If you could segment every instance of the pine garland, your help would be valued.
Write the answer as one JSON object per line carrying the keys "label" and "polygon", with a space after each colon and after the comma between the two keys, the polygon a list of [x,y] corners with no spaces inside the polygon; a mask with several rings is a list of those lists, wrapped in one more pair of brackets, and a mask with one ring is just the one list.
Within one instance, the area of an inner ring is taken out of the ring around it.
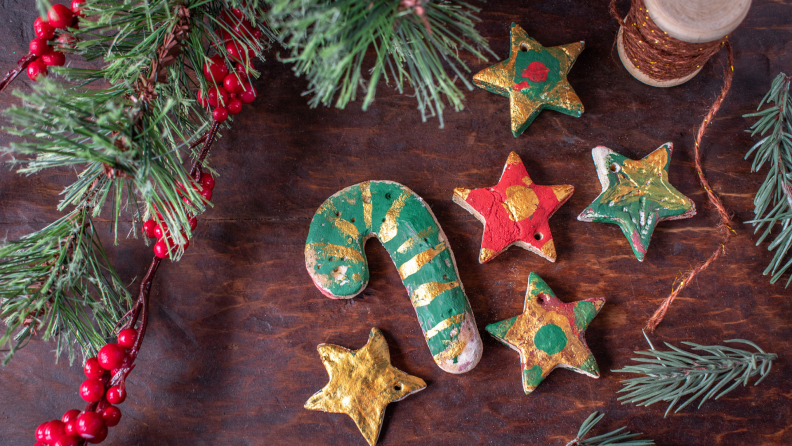
{"label": "pine garland", "polygon": [[[751,171],[758,172],[765,163],[769,163],[769,171],[754,200],[754,209],[755,219],[747,222],[755,226],[755,233],[765,227],[764,231],[757,241],[757,246],[763,242],[776,227],[780,226],[780,231],[768,246],[768,250],[774,251],[773,259],[762,274],[771,276],[770,282],[775,284],[792,265],[792,187],[792,98],[790,94],[790,86],[792,78],[781,72],[773,81],[770,89],[758,106],[757,111],[765,104],[775,104],[759,112],[744,115],[744,117],[756,117],[760,119],[750,127],[751,137],[758,134],[765,136],[746,153],[746,159],[754,155]],[[788,286],[792,281],[791,274],[785,285]]]}
{"label": "pine garland", "polygon": [[604,416],[596,411],[590,414],[580,427],[576,438],[566,444],[566,446],[599,446],[614,445],[625,446],[647,446],[655,444],[653,440],[634,440],[635,437],[642,435],[642,433],[633,433],[625,431],[626,427],[622,427],[608,433],[587,439],[583,439],[588,433]]}

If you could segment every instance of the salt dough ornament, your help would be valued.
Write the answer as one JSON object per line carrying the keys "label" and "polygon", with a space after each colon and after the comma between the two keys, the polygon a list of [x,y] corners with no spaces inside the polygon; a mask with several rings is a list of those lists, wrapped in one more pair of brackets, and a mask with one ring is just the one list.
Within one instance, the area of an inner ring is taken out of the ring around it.
{"label": "salt dough ornament", "polygon": [[502,343],[519,352],[522,366],[522,382],[525,393],[529,394],[558,366],[595,378],[599,378],[599,371],[595,358],[587,346],[584,336],[585,330],[606,302],[604,298],[590,298],[576,302],[566,303],[560,301],[546,283],[536,274],[532,272],[529,277],[523,313],[510,319],[488,325],[485,329]]}
{"label": "salt dough ornament", "polygon": [[511,23],[511,38],[509,58],[474,75],[473,80],[476,85],[489,91],[510,98],[511,130],[515,137],[522,134],[543,109],[550,109],[575,117],[580,117],[584,111],[583,105],[567,80],[567,74],[586,44],[582,41],[556,47],[546,48],[530,37],[519,25]]}
{"label": "salt dough ornament", "polygon": [[388,346],[380,330],[372,327],[367,344],[358,350],[354,351],[333,344],[319,344],[317,348],[330,379],[329,383],[306,402],[304,407],[308,409],[336,413],[345,413],[351,417],[368,443],[373,446],[377,441],[384,416],[385,408],[389,403],[402,400],[407,396],[424,389],[427,385],[423,380],[399,370],[391,365]]}
{"label": "salt dough ornament", "polygon": [[548,220],[573,194],[575,188],[570,185],[541,186],[532,182],[522,161],[516,152],[511,152],[504,167],[499,183],[492,187],[477,189],[455,188],[452,199],[484,224],[484,230],[479,258],[480,263],[488,262],[512,245],[516,245],[533,252],[552,262],[556,261],[556,252]]}
{"label": "salt dough ornament", "polygon": [[614,223],[618,225],[628,240],[637,259],[643,261],[653,232],[658,222],[666,220],[673,220],[693,217],[696,212],[695,205],[692,200],[682,194],[668,182],[668,172],[674,144],[668,142],[640,160],[632,160],[603,146],[597,146],[591,151],[602,188],[600,195],[578,216],[578,220],[589,222]]}
{"label": "salt dough ornament", "polygon": [[459,277],[454,257],[446,237],[430,209],[419,196],[403,185],[389,181],[368,181],[342,189],[325,201],[313,217],[305,248],[306,267],[314,283],[325,296],[335,299],[349,299],[361,293],[370,279],[363,244],[375,235],[382,243],[396,266],[414,307],[430,351],[439,367],[448,373],[462,373],[470,370],[476,366],[482,354],[482,344],[471,308]]}

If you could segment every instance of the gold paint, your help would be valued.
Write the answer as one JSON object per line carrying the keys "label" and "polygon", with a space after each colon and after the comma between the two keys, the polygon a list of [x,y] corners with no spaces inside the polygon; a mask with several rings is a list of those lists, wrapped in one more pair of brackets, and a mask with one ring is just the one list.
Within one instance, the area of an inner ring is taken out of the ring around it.
{"label": "gold paint", "polygon": [[437,364],[452,360],[461,354],[464,350],[468,343],[458,338],[450,342],[450,344],[443,351],[433,356],[433,357]]}
{"label": "gold paint", "polygon": [[509,155],[506,162],[506,165],[511,165],[520,164],[522,163],[521,159],[517,153],[513,151],[509,153]]}
{"label": "gold paint", "polygon": [[454,281],[446,283],[438,282],[434,282],[424,283],[414,291],[410,297],[414,307],[419,307],[428,305],[439,295],[449,290],[459,287],[459,281]]}
{"label": "gold paint", "polygon": [[403,254],[405,253],[417,243],[431,235],[435,233],[437,229],[436,225],[435,227],[428,227],[406,240],[397,250],[398,253]]}
{"label": "gold paint", "polygon": [[532,186],[530,185],[534,184],[532,180],[531,180],[529,176],[526,176],[522,178],[523,183],[527,186]]}
{"label": "gold paint", "polygon": [[347,258],[345,259],[356,263],[365,261],[362,255],[358,250],[340,245],[320,243],[310,243],[305,246],[306,253],[310,250],[317,252],[323,252],[326,257],[334,256],[341,258]]}
{"label": "gold paint", "polygon": [[508,213],[509,219],[516,222],[529,218],[536,210],[539,204],[539,200],[533,189],[520,185],[511,185],[506,190],[507,199],[502,204]]}
{"label": "gold paint", "polygon": [[356,240],[359,236],[359,232],[356,226],[352,223],[340,217],[334,220],[334,225],[344,234],[351,237]]}
{"label": "gold paint", "polygon": [[484,263],[495,257],[498,253],[497,251],[488,248],[484,248],[482,247],[480,251],[479,261],[480,263]]}
{"label": "gold paint", "polygon": [[340,346],[329,344],[320,344],[317,348],[329,376],[329,383],[305,403],[305,409],[347,414],[352,418],[369,445],[375,445],[380,431],[386,406],[426,387],[426,383],[421,379],[399,370],[391,365],[388,346],[380,330],[372,328],[367,345],[354,352]]}
{"label": "gold paint", "polygon": [[400,266],[398,269],[400,276],[403,280],[419,271],[425,264],[430,262],[433,258],[446,249],[446,242],[442,242],[434,248],[430,248],[418,254]]}
{"label": "gold paint", "polygon": [[553,192],[557,199],[560,203],[565,201],[568,197],[572,195],[574,191],[574,187],[571,185],[554,185],[550,186]]}
{"label": "gold paint", "polygon": [[556,252],[553,239],[549,240],[542,246],[541,251],[544,255],[544,256],[552,261],[556,261],[557,256]]}
{"label": "gold paint", "polygon": [[385,220],[380,227],[378,237],[382,244],[389,242],[396,236],[398,232],[397,221],[406,201],[411,194],[405,189],[396,200],[395,200],[386,214]]}
{"label": "gold paint", "polygon": [[370,181],[365,181],[367,182],[360,183],[361,192],[364,212],[364,220],[367,230],[371,232],[372,226],[372,205],[370,185]]}
{"label": "gold paint", "polygon": [[425,336],[427,341],[438,334],[441,331],[452,326],[452,325],[461,323],[462,319],[465,317],[465,313],[461,313],[444,320],[439,323],[434,327],[426,331]]}
{"label": "gold paint", "polygon": [[455,188],[454,191],[454,196],[466,201],[471,191],[470,189],[464,188]]}
{"label": "gold paint", "polygon": [[352,276],[352,280],[358,282],[360,282],[362,279],[360,274],[358,273],[354,273]]}

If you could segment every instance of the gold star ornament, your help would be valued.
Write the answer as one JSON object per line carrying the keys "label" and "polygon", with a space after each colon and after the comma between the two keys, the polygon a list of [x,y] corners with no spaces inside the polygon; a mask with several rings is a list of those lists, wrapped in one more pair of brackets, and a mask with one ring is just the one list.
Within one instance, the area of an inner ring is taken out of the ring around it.
{"label": "gold star ornament", "polygon": [[345,413],[351,417],[368,443],[373,446],[378,438],[387,404],[401,400],[411,394],[424,389],[427,385],[422,379],[406,374],[391,365],[388,346],[380,330],[372,327],[367,344],[358,350],[354,351],[333,344],[320,344],[317,349],[330,377],[329,383],[307,401],[304,407],[308,409],[336,413]]}
{"label": "gold star ornament", "polygon": [[549,109],[579,118],[584,110],[583,105],[567,80],[567,75],[578,56],[584,48],[584,41],[561,46],[546,48],[530,37],[519,25],[511,23],[511,41],[509,58],[476,74],[472,79],[476,85],[489,91],[510,98],[511,129],[515,138],[523,133],[542,109]]}

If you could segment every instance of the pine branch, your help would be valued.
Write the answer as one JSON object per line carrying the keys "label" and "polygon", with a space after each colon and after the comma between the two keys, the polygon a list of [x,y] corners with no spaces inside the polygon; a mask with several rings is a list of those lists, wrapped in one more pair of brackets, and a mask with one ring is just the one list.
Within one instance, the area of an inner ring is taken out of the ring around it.
{"label": "pine branch", "polygon": [[566,444],[566,446],[602,446],[609,445],[632,446],[646,446],[655,444],[653,440],[634,440],[632,439],[643,434],[641,433],[632,433],[625,431],[626,427],[622,427],[618,429],[602,435],[583,440],[588,433],[605,415],[594,411],[582,424],[575,439]]}
{"label": "pine branch", "polygon": [[[282,61],[294,64],[293,70],[299,76],[304,74],[310,83],[306,94],[313,96],[308,103],[313,107],[334,103],[340,109],[356,98],[359,87],[364,91],[363,110],[367,109],[374,100],[377,85],[381,77],[394,82],[400,94],[406,85],[413,88],[423,120],[430,116],[438,116],[441,129],[443,125],[444,96],[457,111],[463,109],[464,94],[456,84],[457,80],[470,90],[472,86],[463,73],[470,71],[458,53],[465,50],[481,60],[487,60],[483,52],[490,52],[486,41],[474,28],[476,7],[461,1],[409,1],[379,0],[363,2],[352,0],[275,0],[268,16],[272,27],[283,36],[284,44],[291,54]],[[363,74],[365,58],[373,47],[374,58],[367,80]]]}
{"label": "pine branch", "polygon": [[[757,241],[757,246],[765,240],[778,225],[781,229],[767,249],[774,252],[773,258],[762,274],[771,276],[770,283],[775,283],[792,265],[792,184],[792,98],[790,94],[790,86],[792,78],[781,72],[772,82],[770,90],[757,107],[758,111],[765,103],[774,105],[758,112],[744,115],[742,117],[756,117],[760,119],[750,127],[751,136],[758,135],[765,136],[747,152],[745,159],[754,154],[751,172],[758,172],[766,162],[769,163],[769,171],[754,200],[754,208],[755,219],[747,222],[755,226],[755,233],[764,227],[765,229]],[[786,287],[792,282],[792,274],[787,281]]]}
{"label": "pine branch", "polygon": [[724,342],[747,344],[758,350],[758,353],[718,345],[706,346],[688,342],[683,342],[694,350],[705,352],[701,355],[682,350],[666,343],[671,351],[656,351],[647,338],[651,348],[649,351],[638,351],[634,353],[649,357],[631,358],[643,364],[628,366],[613,372],[641,374],[646,377],[628,379],[621,382],[626,386],[618,393],[631,392],[626,395],[620,396],[618,400],[644,406],[662,401],[670,403],[664,416],[684,397],[691,396],[675,409],[675,413],[700,397],[699,407],[710,398],[718,399],[741,384],[745,387],[752,376],[762,375],[753,385],[758,385],[768,374],[777,355],[765,352],[753,342],[739,339],[728,340]]}

